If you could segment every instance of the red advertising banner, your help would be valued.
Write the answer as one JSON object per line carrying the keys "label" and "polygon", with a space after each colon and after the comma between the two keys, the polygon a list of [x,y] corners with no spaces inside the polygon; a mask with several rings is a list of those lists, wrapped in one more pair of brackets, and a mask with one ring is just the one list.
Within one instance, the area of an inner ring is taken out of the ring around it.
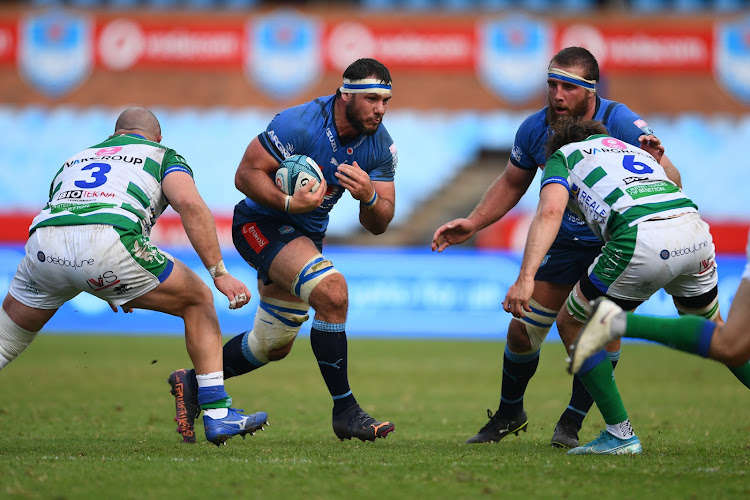
{"label": "red advertising banner", "polygon": [[591,24],[576,24],[558,27],[555,46],[556,51],[568,46],[585,46],[596,56],[601,68],[608,72],[631,73],[645,71],[652,73],[679,72],[710,73],[713,66],[714,40],[712,23],[690,27],[649,25],[641,26],[634,22],[629,26],[611,26]]}
{"label": "red advertising banner", "polygon": [[0,20],[0,65],[11,64],[15,64],[16,59],[17,35],[17,22],[6,20]]}
{"label": "red advertising banner", "polygon": [[364,21],[348,21],[327,25],[322,46],[325,53],[325,60],[329,68],[339,73],[357,57],[372,57],[382,62],[393,71],[410,70],[434,70],[456,72],[473,72],[475,68],[475,58],[477,51],[476,23],[472,21],[459,24],[443,25],[436,23],[401,23],[376,24]]}
{"label": "red advertising banner", "polygon": [[121,17],[110,19],[99,17],[96,24],[95,49],[97,65],[106,69],[123,71],[131,69],[159,69],[169,71],[177,68],[197,69],[206,68],[235,70],[242,68],[245,34],[245,25],[239,22],[233,25],[212,26],[210,22],[198,18],[192,19],[142,21],[133,18]]}

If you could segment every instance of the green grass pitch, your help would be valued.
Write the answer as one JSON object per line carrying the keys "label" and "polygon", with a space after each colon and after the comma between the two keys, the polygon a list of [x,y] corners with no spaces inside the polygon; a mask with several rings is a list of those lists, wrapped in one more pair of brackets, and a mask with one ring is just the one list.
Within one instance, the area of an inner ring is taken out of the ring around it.
{"label": "green grass pitch", "polygon": [[[288,358],[245,376],[228,380],[226,386],[238,409],[268,411],[271,426],[253,437],[232,439],[222,448],[206,442],[200,427],[198,445],[182,445],[173,420],[173,403],[165,381],[171,370],[189,365],[182,337],[41,335],[21,356],[0,373],[0,498],[80,499],[85,498],[189,499],[290,498],[412,499],[525,498],[750,498],[750,393],[723,366],[659,346],[640,343],[626,343],[616,372],[620,389],[645,453],[641,456],[608,457],[570,456],[548,445],[554,425],[569,399],[571,378],[565,371],[563,347],[558,342],[544,345],[539,369],[526,394],[525,405],[529,418],[529,431],[488,446],[463,444],[487,421],[486,408],[497,409],[503,343],[349,339],[349,373],[353,391],[364,409],[377,418],[395,421],[396,432],[376,442],[338,441],[331,430],[331,403],[306,337],[300,337]],[[604,426],[596,407],[590,413],[581,432],[582,443],[594,438]]]}

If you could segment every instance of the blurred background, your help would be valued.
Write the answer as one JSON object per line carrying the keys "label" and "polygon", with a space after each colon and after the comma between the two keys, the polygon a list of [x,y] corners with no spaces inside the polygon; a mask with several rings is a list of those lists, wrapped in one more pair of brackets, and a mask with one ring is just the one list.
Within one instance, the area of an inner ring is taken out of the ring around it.
{"label": "blurred background", "polygon": [[[234,187],[234,172],[247,144],[284,108],[336,92],[344,68],[357,57],[375,57],[388,66],[393,78],[393,97],[385,123],[398,148],[396,216],[386,235],[368,236],[358,224],[358,204],[345,196],[332,212],[325,253],[347,277],[352,301],[347,330],[351,335],[503,339],[510,318],[500,304],[516,276],[529,221],[537,202],[537,183],[510,214],[463,245],[435,255],[428,250],[433,232],[446,221],[467,215],[506,165],[517,127],[526,116],[544,106],[548,59],[564,46],[581,45],[592,51],[601,65],[600,95],[627,104],[652,126],[682,174],[684,191],[695,201],[712,228],[718,254],[722,308],[725,316],[742,273],[750,217],[746,146],[750,145],[750,5],[747,0],[428,0],[290,1],[230,0],[26,0],[0,3],[0,284],[7,287],[21,257],[29,223],[46,202],[51,178],[67,157],[108,137],[122,108],[136,104],[151,108],[161,121],[165,144],[182,154],[194,170],[197,185],[214,213],[228,268],[255,290],[255,273],[238,257],[230,238],[232,208],[243,197]],[[127,318],[115,317],[104,302],[83,294],[62,309],[48,327],[49,332],[182,334],[181,322],[142,310]],[[175,212],[167,212],[156,226],[152,240],[188,263],[205,279],[209,277],[190,248]],[[225,334],[241,332],[251,326],[256,300],[241,311],[228,311],[223,295],[215,298]],[[661,292],[638,309],[645,314],[675,315],[671,300]]]}

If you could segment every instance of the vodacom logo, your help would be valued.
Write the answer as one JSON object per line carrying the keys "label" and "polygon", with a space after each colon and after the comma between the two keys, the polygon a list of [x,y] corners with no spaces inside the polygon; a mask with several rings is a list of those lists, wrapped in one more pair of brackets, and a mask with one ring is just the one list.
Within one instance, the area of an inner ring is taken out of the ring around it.
{"label": "vodacom logo", "polygon": [[104,27],[99,38],[98,50],[102,61],[108,68],[116,70],[125,70],[131,67],[136,63],[143,53],[146,45],[145,36],[142,30],[135,22],[124,19],[116,19]]}

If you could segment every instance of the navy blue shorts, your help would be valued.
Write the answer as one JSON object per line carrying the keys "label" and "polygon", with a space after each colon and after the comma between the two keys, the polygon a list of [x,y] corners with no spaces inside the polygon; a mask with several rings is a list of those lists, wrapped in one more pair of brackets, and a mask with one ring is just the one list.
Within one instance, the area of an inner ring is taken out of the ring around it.
{"label": "navy blue shorts", "polygon": [[573,285],[586,275],[589,267],[600,253],[603,243],[598,241],[573,240],[569,234],[559,232],[535,276],[536,281]]}
{"label": "navy blue shorts", "polygon": [[271,283],[268,273],[271,263],[276,256],[288,243],[297,238],[303,236],[311,239],[321,253],[324,234],[320,233],[312,234],[302,231],[293,225],[284,217],[273,217],[252,212],[243,200],[235,206],[232,229],[232,236],[235,247],[239,253],[248,264],[257,270],[259,278],[267,285]]}

